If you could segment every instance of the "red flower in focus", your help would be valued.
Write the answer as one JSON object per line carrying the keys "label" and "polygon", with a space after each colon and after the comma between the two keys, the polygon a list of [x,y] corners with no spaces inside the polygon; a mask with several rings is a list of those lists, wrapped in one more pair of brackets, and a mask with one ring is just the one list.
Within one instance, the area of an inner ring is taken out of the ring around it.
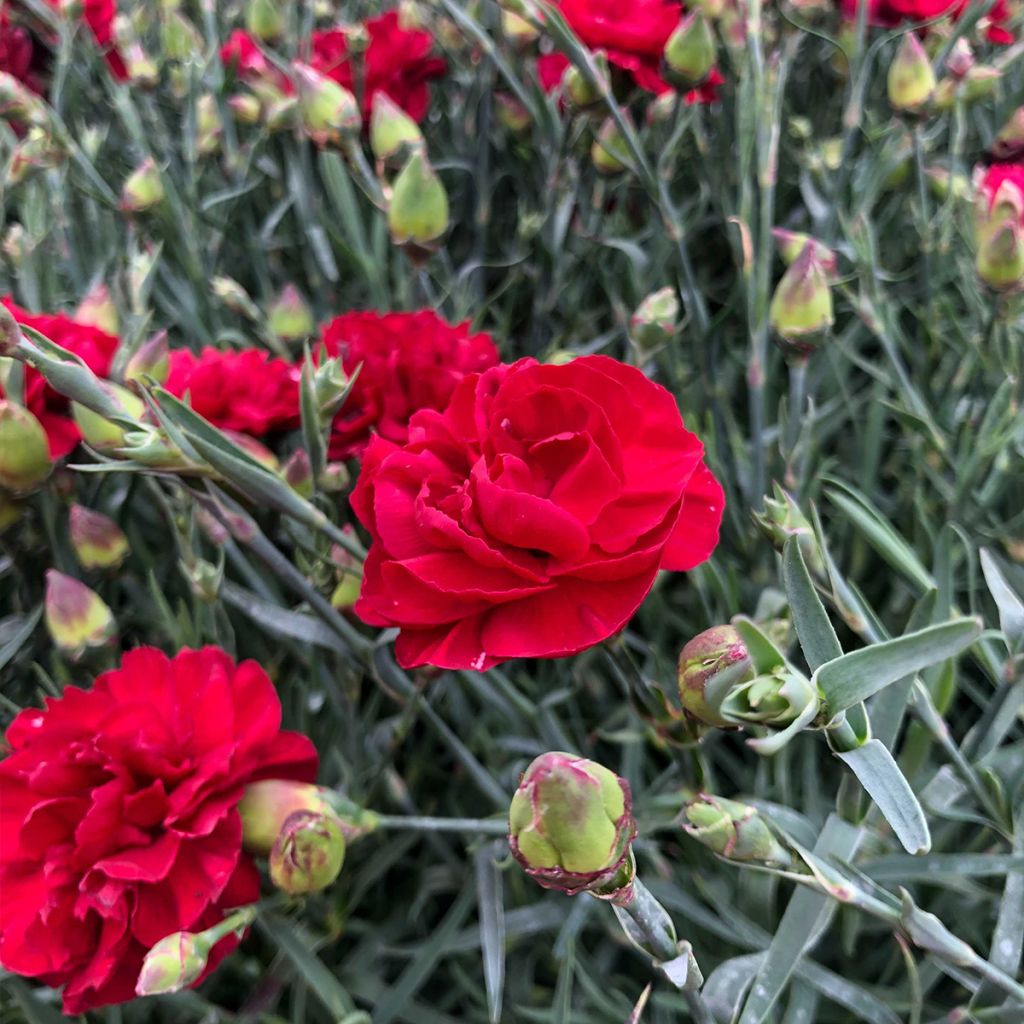
{"label": "red flower in focus", "polygon": [[[868,0],[868,17],[871,24],[889,27],[897,25],[903,21],[927,21],[948,13],[960,18],[967,11],[971,0]],[[1003,26],[1009,21],[1011,14],[1007,0],[999,0],[988,16],[986,34],[990,41],[998,43],[1011,43],[1014,36]],[[859,0],[840,0],[845,18],[854,19],[857,15]]]}
{"label": "red flower in focus", "polygon": [[[33,328],[60,346],[79,356],[94,373],[104,378],[109,372],[113,357],[119,343],[118,338],[94,327],[82,324],[62,314],[50,315],[34,315],[16,305],[8,296],[1,301],[19,323]],[[24,373],[24,404],[39,420],[47,433],[51,457],[56,459],[67,455],[80,440],[81,434],[70,416],[68,399],[53,390],[40,373],[31,367],[26,367]],[[0,398],[5,393],[0,385]]]}
{"label": "red flower in focus", "polygon": [[279,358],[270,357],[267,353],[251,349],[235,352],[205,347],[198,357],[189,350],[180,349],[171,352],[165,388],[179,398],[189,393],[192,409],[219,428],[241,432],[256,437],[295,426],[299,420],[299,368]]}
{"label": "red flower in focus", "polygon": [[[258,899],[260,877],[242,848],[242,828],[237,806],[247,783],[270,778],[313,781],[317,754],[307,737],[280,731],[280,702],[266,673],[253,661],[236,665],[224,651],[209,647],[179,652],[172,660],[156,649],[142,648],[126,654],[120,667],[99,677],[91,691],[68,687],[60,699],[47,698],[45,709],[21,711],[5,734],[10,753],[0,764],[4,799],[0,807],[0,960],[7,970],[64,988],[64,1011],[69,1014],[131,999],[145,953],[157,941],[178,930],[202,930],[218,922],[225,910]],[[210,960],[211,968],[238,944],[234,935],[219,942]]]}
{"label": "red flower in focus", "polygon": [[373,539],[355,612],[369,625],[401,628],[395,649],[400,664],[483,669],[514,657],[557,657],[581,651],[618,631],[639,607],[660,569],[687,570],[703,562],[716,546],[724,502],[722,489],[702,461],[702,442],[685,428],[673,396],[635,369],[604,356],[585,356],[564,365],[541,365],[529,358],[468,377],[458,385],[445,412],[421,411],[412,417],[408,443],[401,447],[376,437],[367,449],[351,505]]}
{"label": "red flower in focus", "polygon": [[27,29],[12,22],[9,9],[6,5],[0,8],[0,71],[11,75],[33,91],[42,95],[44,89],[40,75],[48,61],[46,52],[37,44]]}
{"label": "red flower in focus", "polygon": [[402,29],[397,12],[392,11],[366,21],[363,26],[369,35],[369,44],[365,53],[353,59],[349,56],[346,34],[340,29],[315,32],[312,37],[312,66],[348,89],[360,95],[364,116],[368,118],[372,110],[374,96],[381,90],[418,122],[424,118],[429,106],[429,81],[444,75],[447,63],[441,58],[430,56],[434,40],[426,31]]}
{"label": "red flower in focus", "polygon": [[[1008,182],[1017,188],[1020,194],[1022,208],[1024,208],[1024,164],[998,164],[990,167],[982,173],[978,186],[982,194],[987,197],[990,210],[994,202],[1001,186]],[[1020,218],[1024,225],[1024,212]]]}
{"label": "red flower in focus", "polygon": [[332,320],[323,328],[322,341],[329,357],[341,357],[344,369],[350,373],[361,363],[360,376],[332,426],[328,455],[336,460],[360,453],[374,432],[394,443],[406,443],[410,417],[420,409],[444,410],[457,384],[468,374],[482,371],[498,363],[498,352],[489,334],[471,334],[468,322],[453,326],[430,310],[408,313],[349,312]]}

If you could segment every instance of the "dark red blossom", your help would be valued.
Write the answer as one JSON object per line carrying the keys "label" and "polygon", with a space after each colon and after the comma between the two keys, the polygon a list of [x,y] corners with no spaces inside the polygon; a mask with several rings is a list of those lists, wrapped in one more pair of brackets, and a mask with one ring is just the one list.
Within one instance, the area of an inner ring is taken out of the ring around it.
{"label": "dark red blossom", "polygon": [[404,447],[375,437],[366,452],[351,507],[373,538],[355,611],[369,625],[401,628],[395,649],[400,664],[483,669],[514,657],[557,657],[581,651],[618,631],[639,607],[660,569],[689,570],[704,561],[715,547],[724,504],[723,490],[704,464],[702,442],[685,428],[673,395],[633,368],[603,356],[585,356],[563,365],[540,365],[530,358],[468,376],[458,385],[444,413],[427,410],[414,414]]}
{"label": "dark red blossom", "polygon": [[[80,357],[95,374],[104,378],[108,373],[119,342],[118,338],[94,327],[79,323],[64,314],[44,315],[32,314],[17,305],[8,296],[1,301],[20,324],[34,328],[52,341]],[[24,404],[40,421],[47,433],[51,456],[56,459],[68,454],[82,437],[71,417],[68,399],[56,392],[35,369],[26,366],[24,373]],[[1,382],[0,397],[5,393]]]}
{"label": "dark red blossom", "polygon": [[11,75],[33,91],[42,95],[44,88],[42,73],[48,62],[48,54],[39,44],[25,26],[16,23],[12,20],[10,8],[5,4],[0,9],[0,71]]}
{"label": "dark red blossom", "polygon": [[215,426],[257,437],[297,425],[299,420],[298,386],[300,371],[297,366],[258,350],[228,351],[207,347],[197,356],[187,349],[171,351],[166,389],[180,398],[188,392],[193,409]]}
{"label": "dark red blossom", "polygon": [[[867,0],[869,23],[886,27],[893,27],[905,21],[920,22],[932,20],[946,14],[961,18],[967,11],[972,0]],[[1013,36],[1006,27],[1011,17],[1008,0],[999,0],[988,14],[986,21],[986,34],[990,41],[1005,44],[1013,41]],[[856,18],[860,0],[840,0],[844,16],[850,19]]]}
{"label": "dark red blossom", "polygon": [[332,426],[329,455],[337,460],[360,452],[374,433],[398,444],[407,441],[410,417],[420,409],[443,410],[458,383],[468,374],[478,372],[497,364],[497,349],[488,333],[471,333],[469,322],[453,326],[430,310],[400,313],[350,312],[336,318],[324,327],[321,339],[329,357],[342,357],[344,369],[351,373],[361,364],[360,376]]}
{"label": "dark red blossom", "polygon": [[[45,709],[21,711],[5,734],[9,753],[0,764],[0,890],[0,962],[6,969],[64,989],[64,1011],[69,1014],[132,999],[145,952],[162,938],[181,930],[199,931],[218,922],[227,909],[255,901],[260,891],[257,869],[242,849],[242,828],[237,806],[248,783],[268,777],[312,781],[316,771],[316,752],[307,737],[280,731],[280,702],[266,673],[253,661],[236,664],[224,651],[211,647],[180,651],[173,659],[150,647],[126,653],[120,668],[100,676],[90,691],[69,686],[59,699],[47,698]],[[238,944],[232,935],[219,943],[210,959],[211,967]]]}
{"label": "dark red blossom", "polygon": [[418,121],[425,117],[429,106],[429,82],[445,74],[446,64],[442,58],[431,56],[434,38],[426,31],[402,28],[397,11],[390,11],[363,23],[370,42],[364,54],[353,58],[350,54],[348,38],[340,28],[313,33],[311,66],[359,96],[364,115],[368,118],[372,110],[374,97],[378,91],[386,92],[390,99]]}

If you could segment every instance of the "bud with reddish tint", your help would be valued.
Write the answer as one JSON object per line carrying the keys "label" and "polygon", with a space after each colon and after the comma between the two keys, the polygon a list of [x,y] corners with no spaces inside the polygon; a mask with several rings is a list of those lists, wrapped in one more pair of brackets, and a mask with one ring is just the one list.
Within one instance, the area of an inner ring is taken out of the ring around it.
{"label": "bud with reddish tint", "polygon": [[805,563],[813,574],[820,577],[825,576],[825,568],[812,525],[790,493],[775,482],[772,496],[765,496],[763,511],[753,515],[755,523],[780,552],[791,535],[797,537]]}
{"label": "bud with reddish tint", "polygon": [[345,853],[345,838],[340,820],[333,811],[319,812],[300,810],[292,813],[285,820],[269,854],[269,869],[271,880],[276,887],[291,895],[302,895],[323,890],[334,882],[341,870]]}
{"label": "bud with reddish tint", "polygon": [[691,717],[707,725],[726,727],[732,724],[723,718],[718,710],[722,695],[734,686],[754,678],[755,673],[746,647],[736,629],[729,624],[709,628],[689,641],[681,651],[678,663],[678,681],[682,706]]}
{"label": "bud with reddish tint", "polygon": [[446,233],[449,223],[449,202],[444,186],[422,151],[413,152],[394,181],[388,211],[388,224],[392,239],[396,244],[428,247],[436,243]]}
{"label": "bud with reddish tint", "polygon": [[[81,432],[85,442],[98,451],[106,451],[124,446],[127,428],[78,403],[72,402],[72,417]],[[145,415],[146,409],[144,401],[137,395],[123,387],[109,382],[102,382],[101,386],[119,405],[121,411],[127,419],[138,421]]]}
{"label": "bud with reddish tint", "polygon": [[903,35],[900,45],[888,71],[887,88],[890,105],[899,112],[909,114],[922,113],[934,96],[937,82],[930,58],[914,32],[908,32]]}
{"label": "bud with reddish tint", "polygon": [[362,119],[358,104],[353,93],[307,64],[295,64],[294,69],[297,79],[299,98],[299,112],[303,128],[314,143],[321,147],[340,144],[343,140],[359,132],[362,124]]}
{"label": "bud with reddish tint", "polygon": [[138,213],[148,211],[163,201],[165,193],[160,171],[152,159],[147,157],[136,169],[124,183],[121,196],[121,209],[127,212]]}
{"label": "bud with reddish tint", "polygon": [[714,66],[716,58],[716,49],[714,37],[708,19],[702,11],[698,10],[685,15],[666,43],[662,59],[663,73],[670,83],[684,91],[699,87],[708,77]]}
{"label": "bud with reddish tint", "polygon": [[311,463],[307,452],[301,448],[297,448],[281,467],[281,474],[288,485],[301,496],[307,498],[312,496],[314,489],[314,483]]}
{"label": "bud with reddish tint", "polygon": [[1018,220],[1008,218],[986,237],[978,249],[976,267],[979,279],[995,292],[1009,293],[1019,291],[1024,285],[1024,225]]}
{"label": "bud with reddish tint", "polygon": [[996,159],[1002,161],[1020,160],[1024,155],[1024,105],[1017,108],[1006,123],[1000,130],[993,141],[991,148],[992,156]]}
{"label": "bud with reddish tint", "polygon": [[44,617],[48,632],[55,644],[65,655],[74,660],[82,656],[87,650],[106,645],[114,636],[116,625],[111,610],[97,594],[78,580],[51,569],[46,572],[46,589],[44,605]]}
{"label": "bud with reddish tint", "polygon": [[423,146],[423,136],[417,123],[382,90],[375,94],[370,122],[369,135],[371,149],[377,160],[387,163],[394,159],[404,157],[408,152]]}
{"label": "bud with reddish tint", "polygon": [[108,287],[102,282],[98,282],[91,287],[77,307],[74,318],[77,322],[95,327],[112,335],[117,335],[119,328],[117,309],[113,301]]}
{"label": "bud with reddish tint", "polygon": [[680,307],[675,288],[667,287],[650,294],[641,302],[630,319],[629,332],[630,339],[639,351],[646,353],[654,352],[673,337],[676,330]]}
{"label": "bud with reddish tint", "polygon": [[69,528],[71,544],[79,563],[83,568],[109,570],[120,566],[129,552],[129,544],[125,534],[111,518],[97,511],[76,504],[71,507],[69,515]]}
{"label": "bud with reddish tint", "polygon": [[269,854],[287,818],[298,811],[325,814],[331,812],[331,807],[321,788],[316,785],[285,780],[265,780],[248,785],[238,808],[242,823],[242,839],[245,849],[251,853],[262,856]]}
{"label": "bud with reddish tint", "polygon": [[826,271],[818,254],[815,241],[811,239],[806,244],[794,263],[787,270],[779,283],[773,296],[769,312],[770,325],[786,348],[796,356],[805,357],[815,350],[825,338],[834,321],[832,296]]}
{"label": "bud with reddish tint", "polygon": [[783,262],[788,266],[792,265],[799,257],[808,243],[813,244],[815,253],[824,271],[830,278],[834,278],[838,272],[838,261],[835,252],[823,243],[809,235],[804,233],[791,231],[783,228],[772,228],[772,235],[776,243],[776,247]]}
{"label": "bud with reddish tint", "polygon": [[[586,110],[596,105],[601,100],[601,92],[573,65],[569,65],[563,74],[561,82],[562,93],[568,103],[577,110]],[[609,67],[606,55],[603,51],[597,51],[594,55],[594,63],[600,77],[607,81],[609,74]]]}
{"label": "bud with reddish tint", "polygon": [[625,171],[629,165],[629,152],[624,138],[614,119],[608,117],[603,123],[597,133],[591,148],[591,159],[597,172],[606,175],[614,175]]}
{"label": "bud with reddish tint", "polygon": [[135,988],[136,996],[146,996],[175,993],[190,987],[200,978],[205,970],[212,945],[203,935],[186,932],[178,932],[167,936],[155,944],[146,955]]}
{"label": "bud with reddish tint", "polygon": [[46,432],[36,416],[27,409],[13,402],[0,398],[0,488],[14,494],[27,493],[35,489],[47,479],[53,467]]}
{"label": "bud with reddish tint", "polygon": [[140,382],[147,377],[161,384],[166,381],[169,371],[169,348],[166,330],[161,330],[141,345],[137,351],[130,357],[124,372],[125,383]]}
{"label": "bud with reddish tint", "polygon": [[312,312],[298,289],[292,284],[287,284],[267,312],[268,326],[278,337],[287,342],[300,341],[310,336],[316,328]]}
{"label": "bud with reddish tint", "polygon": [[551,751],[536,758],[525,771],[511,803],[509,815],[509,841],[512,854],[528,874],[542,886],[573,894],[584,891],[600,892],[615,886],[627,860],[637,828],[631,812],[631,796],[628,784],[602,765],[568,753]]}
{"label": "bud with reddish tint", "polygon": [[683,810],[683,827],[687,834],[718,854],[736,862],[784,866],[790,864],[791,856],[775,836],[756,808],[739,802],[707,794],[699,794],[697,798],[687,803]]}

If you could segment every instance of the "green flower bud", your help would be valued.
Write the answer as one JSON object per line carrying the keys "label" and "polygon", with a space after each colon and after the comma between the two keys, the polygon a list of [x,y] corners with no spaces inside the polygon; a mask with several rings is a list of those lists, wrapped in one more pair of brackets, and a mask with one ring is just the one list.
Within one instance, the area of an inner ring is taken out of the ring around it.
{"label": "green flower bud", "polygon": [[671,84],[682,90],[690,90],[698,87],[705,81],[715,65],[716,57],[715,40],[708,19],[702,11],[698,10],[685,15],[666,43],[662,60],[663,75]]}
{"label": "green flower bud", "polygon": [[284,481],[299,495],[306,498],[310,498],[314,490],[314,485],[311,462],[308,455],[304,449],[298,448],[289,457],[284,464],[281,471]]}
{"label": "green flower bud", "polygon": [[534,760],[523,775],[509,808],[510,850],[526,872],[542,886],[572,894],[603,889],[614,883],[626,860],[637,829],[631,811],[631,797],[628,784],[602,765],[564,752],[547,752]]}
{"label": "green flower bud", "polygon": [[540,34],[537,28],[529,21],[512,11],[504,10],[501,14],[501,22],[502,34],[510,41],[517,46],[524,47],[538,39]]}
{"label": "green flower bud", "polygon": [[1002,77],[1002,73],[998,68],[982,65],[977,65],[969,70],[962,80],[950,77],[938,83],[932,103],[933,107],[940,112],[947,112],[953,108],[958,97],[968,106],[993,96]]}
{"label": "green flower bud", "polygon": [[132,38],[122,44],[118,45],[129,81],[139,89],[147,90],[154,89],[160,82],[160,71],[156,62],[143,48],[138,39]]}
{"label": "green flower bud", "polygon": [[254,125],[259,123],[262,115],[262,103],[258,97],[250,93],[239,93],[228,97],[227,104],[238,124]]}
{"label": "green flower bud", "polygon": [[75,503],[71,508],[69,515],[69,529],[71,544],[80,565],[86,569],[115,569],[120,566],[129,552],[129,544],[126,536],[113,520],[103,514]]}
{"label": "green flower bud", "polygon": [[229,310],[253,320],[258,320],[260,316],[259,310],[243,286],[233,279],[225,276],[214,276],[210,282],[212,291],[215,297]]}
{"label": "green flower bud", "polygon": [[530,113],[520,101],[510,94],[497,91],[494,95],[498,120],[507,130],[516,135],[522,135],[526,133],[532,123]]}
{"label": "green flower bud", "polygon": [[190,561],[180,561],[179,566],[192,594],[204,603],[212,606],[218,601],[224,576],[223,556],[217,565],[201,558],[194,558]]}
{"label": "green flower bud", "polygon": [[34,172],[48,169],[58,166],[64,154],[48,131],[40,127],[31,127],[24,139],[15,146],[6,181],[7,185],[14,186],[29,178]]}
{"label": "green flower bud", "polygon": [[826,272],[818,255],[815,240],[810,240],[792,265],[787,269],[775,291],[769,311],[770,324],[787,349],[797,356],[807,356],[823,341],[834,321],[832,297]]}
{"label": "green flower bud", "polygon": [[727,727],[733,724],[725,719],[716,709],[727,691],[734,686],[753,679],[755,674],[746,648],[737,630],[732,625],[720,625],[706,630],[689,641],[682,649],[678,663],[678,681],[682,706],[691,717],[705,724],[718,727]]}
{"label": "green flower bud", "polygon": [[1021,106],[1013,113],[1008,121],[997,134],[990,149],[991,154],[996,160],[1003,161],[1019,160],[1024,154],[1024,106]]}
{"label": "green flower bud", "polygon": [[74,319],[79,323],[95,327],[112,335],[117,335],[119,330],[119,320],[116,306],[112,300],[109,289],[103,281],[98,281],[89,290],[76,308]]}
{"label": "green flower bud", "polygon": [[125,383],[141,382],[145,376],[161,384],[166,381],[169,371],[169,349],[166,330],[161,330],[141,345],[137,351],[130,357],[124,372]]}
{"label": "green flower bud", "polygon": [[53,467],[46,432],[35,415],[25,408],[10,401],[0,398],[0,489],[16,494],[27,493],[37,488],[49,475]]}
{"label": "green flower bud", "polygon": [[731,688],[719,706],[719,712],[725,720],[734,725],[754,724],[775,727],[783,727],[803,716],[809,706],[819,704],[818,697],[810,682],[791,666],[787,664]]}
{"label": "green flower bud", "polygon": [[937,82],[931,61],[914,32],[907,32],[903,36],[896,54],[890,66],[887,79],[888,98],[891,106],[900,113],[917,114],[926,108],[934,96]]}
{"label": "green flower bud", "polygon": [[641,302],[631,317],[629,333],[630,339],[640,352],[649,353],[656,351],[673,337],[676,331],[680,307],[676,291],[673,287],[666,287],[650,294]]}
{"label": "green flower bud", "polygon": [[348,611],[353,607],[360,595],[362,581],[361,577],[346,572],[342,577],[331,594],[330,603],[337,611]]}
{"label": "green flower bud", "polygon": [[265,42],[272,42],[277,39],[283,34],[285,26],[284,14],[277,0],[248,0],[245,9],[245,23],[247,31],[256,38]]}
{"label": "green flower bud", "polygon": [[591,159],[597,172],[606,175],[614,175],[629,169],[629,152],[624,138],[614,120],[609,116],[601,126],[591,146]]}
{"label": "green flower bud", "polygon": [[146,425],[143,429],[126,431],[119,446],[105,450],[105,454],[157,469],[167,469],[183,472],[194,471],[199,468],[196,464],[187,459],[177,446],[171,442],[163,431]]}
{"label": "green flower bud", "polygon": [[322,490],[328,493],[339,493],[347,489],[351,482],[351,477],[346,466],[340,462],[327,463],[318,482]]}
{"label": "green flower bud", "polygon": [[244,848],[250,853],[260,856],[268,856],[285,822],[293,814],[300,811],[321,815],[330,813],[331,806],[321,788],[315,785],[284,780],[265,780],[248,785],[238,808],[242,823]]}
{"label": "green flower bud", "polygon": [[713,20],[719,18],[725,11],[727,0],[692,0],[689,6],[694,9],[700,11],[708,18]]}
{"label": "green flower bud", "polygon": [[77,660],[89,649],[106,645],[115,634],[116,625],[111,610],[97,594],[78,580],[51,569],[46,572],[46,588],[44,604],[44,619],[49,633],[56,646],[71,660]]}
{"label": "green flower bud", "polygon": [[310,336],[316,328],[312,312],[295,285],[287,284],[266,314],[269,327],[278,337],[287,342],[300,341]]}
{"label": "green flower bud", "polygon": [[951,197],[958,200],[963,200],[969,198],[971,194],[971,187],[969,178],[964,174],[951,172],[945,168],[935,167],[926,170],[925,174],[928,180],[929,189],[933,197],[942,203]]}
{"label": "green flower bud", "polygon": [[732,800],[705,794],[701,794],[684,806],[683,814],[684,818],[683,827],[687,834],[718,854],[734,861],[786,866],[791,862],[790,854],[781,844],[754,807]]}
{"label": "green flower bud", "polygon": [[319,891],[331,885],[340,873],[345,853],[345,839],[341,823],[334,811],[316,812],[300,810],[293,813],[286,818],[270,852],[269,867],[271,880],[276,887],[292,895],[301,895]]}
{"label": "green flower bud", "polygon": [[977,253],[976,268],[979,279],[994,291],[1007,293],[1019,291],[1024,287],[1024,226],[1019,219],[1008,218],[984,239]]}
{"label": "green flower bud", "polygon": [[351,91],[306,64],[294,64],[294,70],[298,80],[299,112],[303,127],[313,142],[320,147],[340,145],[343,140],[358,133],[362,125],[362,118],[357,101]]}
{"label": "green flower bud", "polygon": [[45,107],[40,99],[19,80],[7,72],[0,71],[0,116],[26,124],[44,125],[48,119]]}
{"label": "green flower bud", "polygon": [[825,578],[825,568],[812,525],[791,495],[776,483],[773,486],[773,496],[765,498],[763,512],[753,514],[754,522],[780,552],[789,538],[796,535],[807,567],[816,577]]}
{"label": "green flower bud", "polygon": [[160,171],[152,159],[147,157],[126,180],[122,189],[120,206],[122,210],[132,213],[140,213],[151,209],[163,201],[165,194]]}
{"label": "green flower bud", "polygon": [[169,10],[165,7],[162,13],[160,32],[162,54],[165,59],[180,63],[190,60],[203,52],[203,41],[198,31],[188,18],[175,8]]}
{"label": "green flower bud", "polygon": [[[123,446],[125,442],[125,428],[76,402],[72,402],[72,417],[81,432],[85,442],[98,451],[105,451]],[[147,410],[144,401],[138,396],[118,385],[103,381],[101,386],[113,398],[117,400],[125,416],[130,419],[141,420]]]}
{"label": "green flower bud", "polygon": [[[577,67],[571,65],[566,68],[561,81],[561,91],[568,104],[576,110],[583,111],[593,107],[601,101],[601,91],[587,80]],[[605,53],[601,51],[596,51],[593,56],[595,65],[601,78],[607,81],[609,74],[609,67]]]}
{"label": "green flower bud", "polygon": [[396,159],[402,159],[408,153],[423,146],[423,136],[417,123],[383,91],[378,91],[374,97],[370,121],[369,136],[371,149],[375,157],[380,161],[388,163]]}
{"label": "green flower bud", "polygon": [[219,149],[222,130],[220,115],[215,97],[211,94],[203,94],[196,102],[196,114],[197,150],[200,156],[211,155]]}
{"label": "green flower bud", "polygon": [[434,171],[423,152],[414,151],[394,181],[388,212],[388,225],[393,241],[400,245],[409,244],[424,248],[436,242],[446,233],[449,223],[449,206],[447,194],[441,181]]}
{"label": "green flower bud", "polygon": [[156,943],[145,956],[135,991],[137,996],[147,996],[179,992],[193,985],[204,974],[212,945],[203,935],[177,931]]}
{"label": "green flower bud", "polygon": [[838,260],[835,252],[818,240],[807,234],[799,232],[795,232],[782,228],[772,228],[772,235],[776,243],[776,247],[783,262],[788,266],[792,265],[800,256],[807,244],[812,244],[816,255],[825,273],[830,279],[836,277],[838,270]]}

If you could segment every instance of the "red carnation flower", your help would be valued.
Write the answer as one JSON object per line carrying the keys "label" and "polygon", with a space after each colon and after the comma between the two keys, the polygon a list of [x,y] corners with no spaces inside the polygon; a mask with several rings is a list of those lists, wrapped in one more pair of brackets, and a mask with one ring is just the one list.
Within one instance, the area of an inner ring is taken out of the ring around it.
{"label": "red carnation flower", "polygon": [[[237,806],[246,785],[259,779],[278,778],[313,781],[318,761],[308,738],[280,730],[280,702],[266,673],[253,661],[237,665],[224,651],[211,647],[180,652],[172,659],[155,649],[142,648],[126,654],[120,668],[101,675],[90,692],[70,686],[59,699],[47,698],[45,710],[28,709],[17,716],[5,734],[10,753],[0,764],[4,799],[0,807],[0,961],[6,969],[64,989],[64,1011],[70,1014],[132,998],[145,953],[155,942],[179,930],[199,931],[218,922],[226,910],[258,899],[260,878],[251,859],[242,852],[242,828]],[[216,946],[211,967],[238,944],[233,935]]]}
{"label": "red carnation flower", "polygon": [[[1016,187],[1020,195],[1021,205],[1024,209],[1024,164],[998,164],[990,167],[983,172],[979,171],[976,179],[980,192],[986,197],[991,208],[1000,189],[1007,182]],[[1024,225],[1024,213],[1021,218]]]}
{"label": "red carnation flower", "polygon": [[[122,81],[128,78],[127,70],[114,44],[113,24],[117,11],[115,0],[84,0],[80,17],[88,26],[99,50],[103,55],[108,68],[115,79]],[[59,11],[61,0],[47,0],[49,6]]]}
{"label": "red carnation flower", "polygon": [[0,10],[0,71],[11,75],[33,91],[42,95],[44,88],[40,75],[47,63],[47,54],[35,41],[27,29],[22,26],[12,22],[8,7],[4,6]]}
{"label": "red carnation flower", "polygon": [[281,93],[288,95],[294,93],[294,87],[285,75],[274,66],[266,56],[257,41],[248,33],[241,29],[233,31],[220,50],[220,58],[224,66],[232,70],[241,80],[250,84],[264,80]]}
{"label": "red carnation flower", "polygon": [[[82,358],[92,371],[103,378],[109,373],[113,357],[119,343],[118,338],[94,327],[82,324],[62,314],[48,315],[34,315],[16,305],[8,296],[1,300],[19,324],[34,328],[52,341]],[[38,371],[26,366],[24,377],[24,404],[39,420],[45,429],[49,441],[51,457],[55,459],[67,455],[81,439],[81,434],[70,416],[68,399],[53,390]],[[0,398],[5,394],[0,385]]]}
{"label": "red carnation flower", "polygon": [[259,350],[225,351],[214,348],[204,348],[198,357],[189,350],[179,349],[170,354],[168,375],[165,388],[179,398],[189,393],[192,409],[219,428],[241,432],[256,437],[295,426],[299,423],[298,367]]}
{"label": "red carnation flower", "polygon": [[703,562],[716,546],[724,502],[722,489],[702,461],[703,445],[686,429],[672,395],[634,368],[602,356],[585,356],[564,365],[542,365],[529,358],[468,377],[458,385],[445,412],[421,411],[411,419],[409,442],[402,447],[376,437],[367,449],[351,505],[373,539],[355,612],[369,625],[401,628],[395,651],[401,665],[483,669],[514,657],[557,657],[581,651],[618,631],[639,607],[660,569],[687,570]]}
{"label": "red carnation flower", "polygon": [[453,326],[430,310],[408,313],[349,312],[332,320],[323,328],[322,341],[329,356],[342,358],[343,367],[350,373],[361,363],[360,376],[332,426],[329,450],[330,458],[339,459],[361,452],[374,432],[394,443],[406,443],[410,417],[420,409],[441,410],[446,406],[457,384],[468,374],[482,371],[498,363],[498,354],[490,335],[483,333],[471,334],[469,322]]}
{"label": "red carnation flower", "polygon": [[[365,53],[355,59],[358,64],[358,80],[362,92],[361,101],[365,117],[369,118],[376,93],[381,91],[419,122],[425,117],[429,106],[429,81],[445,74],[446,64],[442,58],[430,57],[434,39],[426,31],[405,29],[400,26],[398,12],[391,11],[363,23],[370,40]],[[343,31],[336,29],[313,33],[311,66],[356,93],[356,77],[348,50],[348,41]]]}
{"label": "red carnation flower", "polygon": [[[886,27],[893,27],[904,21],[927,21],[948,13],[958,18],[967,12],[970,0],[868,0],[868,18],[870,23]],[[1012,17],[1007,0],[999,0],[987,16],[986,34],[990,41],[998,43],[1011,43],[1014,37],[1004,26]],[[857,15],[859,0],[840,0],[845,18],[854,19]]]}

